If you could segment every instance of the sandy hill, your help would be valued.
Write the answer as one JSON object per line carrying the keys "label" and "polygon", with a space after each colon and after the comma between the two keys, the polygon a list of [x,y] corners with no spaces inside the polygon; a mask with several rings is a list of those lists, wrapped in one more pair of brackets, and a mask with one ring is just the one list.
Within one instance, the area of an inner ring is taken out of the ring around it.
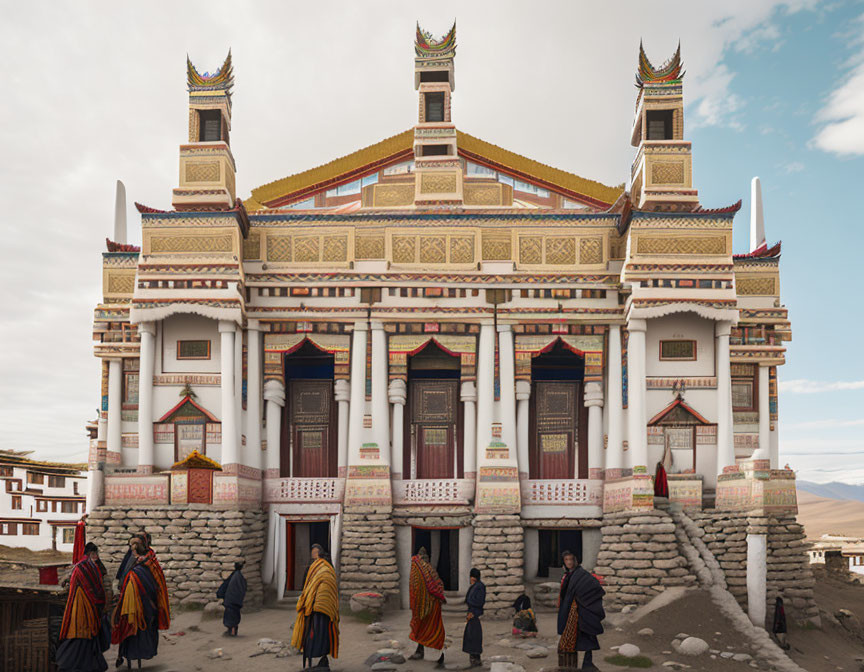
{"label": "sandy hill", "polygon": [[824,534],[833,534],[847,536],[864,537],[864,501],[832,499],[817,496],[798,489],[799,514],[798,519],[805,527],[808,538],[814,541]]}

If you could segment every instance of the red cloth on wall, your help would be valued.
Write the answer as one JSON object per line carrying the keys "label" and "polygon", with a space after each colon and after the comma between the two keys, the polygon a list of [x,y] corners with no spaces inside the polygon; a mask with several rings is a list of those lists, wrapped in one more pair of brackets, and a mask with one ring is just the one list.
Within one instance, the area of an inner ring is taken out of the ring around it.
{"label": "red cloth on wall", "polygon": [[668,498],[669,492],[668,481],[665,468],[664,468],[662,463],[658,462],[655,474],[654,483],[654,496]]}
{"label": "red cloth on wall", "polygon": [[73,550],[73,565],[77,565],[84,557],[84,550],[86,543],[86,530],[84,521],[82,520],[76,524],[74,537]]}

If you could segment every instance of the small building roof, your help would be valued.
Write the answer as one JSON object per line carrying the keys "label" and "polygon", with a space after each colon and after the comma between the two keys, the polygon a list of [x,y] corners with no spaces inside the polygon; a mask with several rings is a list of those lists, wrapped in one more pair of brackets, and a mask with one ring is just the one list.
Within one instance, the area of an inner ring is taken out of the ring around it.
{"label": "small building roof", "polygon": [[221,465],[214,460],[200,453],[195,449],[183,460],[179,461],[172,465],[171,470],[206,469],[222,471]]}

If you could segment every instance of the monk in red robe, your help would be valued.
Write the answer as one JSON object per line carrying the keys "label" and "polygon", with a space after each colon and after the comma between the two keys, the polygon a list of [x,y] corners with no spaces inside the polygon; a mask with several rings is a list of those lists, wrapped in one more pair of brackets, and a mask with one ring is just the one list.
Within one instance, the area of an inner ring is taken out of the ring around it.
{"label": "monk in red robe", "polygon": [[412,557],[409,584],[410,609],[412,613],[410,639],[418,644],[417,650],[409,658],[415,660],[424,658],[424,647],[442,651],[436,664],[437,668],[444,668],[444,644],[445,634],[442,616],[442,604],[446,603],[442,581],[430,563],[428,554],[425,548],[421,548],[416,555]]}

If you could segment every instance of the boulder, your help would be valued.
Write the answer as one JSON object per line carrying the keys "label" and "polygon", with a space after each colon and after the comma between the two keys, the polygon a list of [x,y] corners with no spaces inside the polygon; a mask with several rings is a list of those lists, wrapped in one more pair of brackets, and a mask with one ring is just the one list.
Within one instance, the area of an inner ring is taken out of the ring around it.
{"label": "boulder", "polygon": [[696,656],[701,655],[708,651],[709,646],[708,643],[701,639],[696,637],[686,637],[679,645],[677,649],[679,653],[685,655]]}
{"label": "boulder", "polygon": [[640,629],[637,634],[641,637],[646,638],[653,637],[655,631],[649,627]]}
{"label": "boulder", "polygon": [[641,650],[637,645],[626,643],[618,647],[618,653],[623,656],[627,658],[633,658],[640,655]]}

